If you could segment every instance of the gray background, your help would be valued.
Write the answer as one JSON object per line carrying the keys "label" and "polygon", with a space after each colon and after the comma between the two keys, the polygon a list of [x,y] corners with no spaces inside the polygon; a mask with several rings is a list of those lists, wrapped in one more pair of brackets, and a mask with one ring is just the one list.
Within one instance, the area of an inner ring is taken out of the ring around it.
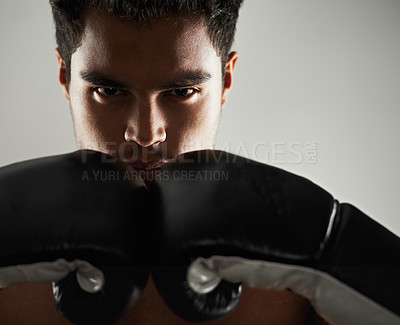
{"label": "gray background", "polygon": [[[245,0],[239,23],[234,49],[240,53],[233,90],[224,111],[217,146],[305,176],[324,187],[340,200],[352,203],[399,235],[400,223],[398,210],[400,177],[398,144],[400,132],[398,125],[400,121],[400,0]],[[30,158],[76,150],[70,113],[57,81],[57,62],[53,50],[55,46],[54,33],[50,9],[47,0],[1,0],[0,5],[1,74],[0,79],[0,166]],[[316,159],[309,159],[311,154],[316,155]]]}

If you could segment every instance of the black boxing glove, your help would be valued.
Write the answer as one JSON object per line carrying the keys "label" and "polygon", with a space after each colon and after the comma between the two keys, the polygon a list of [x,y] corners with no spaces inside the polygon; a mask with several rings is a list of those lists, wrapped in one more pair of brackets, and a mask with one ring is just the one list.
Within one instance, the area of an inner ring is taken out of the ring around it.
{"label": "black boxing glove", "polygon": [[[333,324],[400,324],[400,239],[357,209],[349,204],[340,204],[327,192],[308,180],[285,171],[224,152],[214,151],[201,151],[181,155],[177,161],[164,167],[151,188],[152,196],[161,202],[161,207],[155,214],[158,226],[158,266],[154,268],[153,275],[156,286],[168,306],[181,317],[190,320],[207,320],[233,309],[238,299],[236,283],[240,283],[259,288],[278,289],[289,289],[309,300],[321,317]],[[232,300],[227,293],[227,283],[231,283]],[[217,297],[222,296],[225,300],[221,309]]]}
{"label": "black boxing glove", "polygon": [[1,224],[0,249],[0,288],[16,283],[25,282],[52,282],[56,306],[60,313],[73,322],[79,324],[112,324],[137,301],[150,273],[145,265],[146,227],[142,209],[148,197],[147,191],[143,185],[130,180],[124,180],[125,169],[122,164],[113,160],[110,156],[92,151],[78,151],[73,153],[31,160],[7,166],[0,169],[0,220]]}

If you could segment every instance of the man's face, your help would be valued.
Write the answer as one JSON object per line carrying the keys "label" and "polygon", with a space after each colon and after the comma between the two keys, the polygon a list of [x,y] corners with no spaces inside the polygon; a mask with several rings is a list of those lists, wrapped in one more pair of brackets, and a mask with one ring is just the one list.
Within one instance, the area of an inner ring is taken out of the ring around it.
{"label": "man's face", "polygon": [[136,25],[92,9],[86,11],[82,19],[84,31],[81,44],[73,54],[71,60],[71,77],[69,85],[65,79],[65,66],[60,56],[60,81],[63,86],[65,95],[71,107],[77,141],[79,148],[87,148],[109,153],[117,157],[133,161],[138,168],[156,168],[159,161],[188,151],[213,148],[222,108],[232,83],[232,71],[237,58],[236,52],[230,55],[226,68],[226,82],[222,83],[221,61],[212,44],[201,19],[182,19],[171,17],[152,23],[149,27]]}

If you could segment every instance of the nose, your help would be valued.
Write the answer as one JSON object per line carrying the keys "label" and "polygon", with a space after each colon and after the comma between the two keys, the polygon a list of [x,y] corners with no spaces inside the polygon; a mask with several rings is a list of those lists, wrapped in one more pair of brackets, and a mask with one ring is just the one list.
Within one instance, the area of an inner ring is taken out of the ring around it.
{"label": "nose", "polygon": [[131,109],[129,110],[127,124],[124,136],[126,141],[132,141],[143,147],[149,147],[164,142],[166,139],[166,123],[164,115],[162,111],[155,101],[149,98],[140,98],[135,103]]}

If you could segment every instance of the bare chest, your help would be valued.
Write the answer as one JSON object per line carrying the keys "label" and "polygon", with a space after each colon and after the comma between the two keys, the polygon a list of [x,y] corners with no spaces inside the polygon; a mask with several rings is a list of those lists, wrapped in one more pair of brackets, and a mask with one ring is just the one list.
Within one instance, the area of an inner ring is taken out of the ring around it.
{"label": "bare chest", "polygon": [[[287,291],[273,291],[245,288],[240,302],[237,309],[231,314],[223,318],[206,323],[211,325],[240,324],[251,325],[264,324],[282,325],[325,324],[318,321],[313,310],[307,301],[298,296]],[[54,306],[50,284],[21,284],[0,290],[0,318],[3,325],[14,324],[70,325],[71,323],[58,314]],[[135,324],[146,325],[160,324],[167,325],[180,325],[195,324],[183,320],[170,311],[158,294],[151,279],[150,279],[137,305],[133,308],[116,325],[131,325]]]}

